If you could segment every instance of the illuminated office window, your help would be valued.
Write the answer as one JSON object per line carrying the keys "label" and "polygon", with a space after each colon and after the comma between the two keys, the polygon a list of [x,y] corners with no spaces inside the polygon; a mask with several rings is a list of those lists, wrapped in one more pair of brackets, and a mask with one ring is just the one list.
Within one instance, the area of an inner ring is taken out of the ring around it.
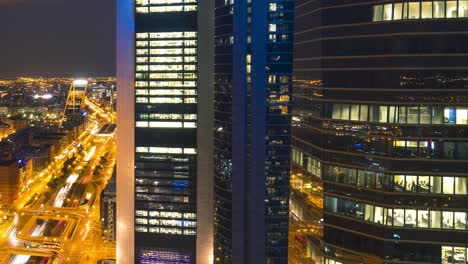
{"label": "illuminated office window", "polygon": [[136,13],[152,13],[175,12],[188,12],[197,10],[197,0],[169,0],[161,1],[149,0],[151,1],[145,0],[136,0]]}
{"label": "illuminated office window", "polygon": [[403,4],[401,3],[395,3],[394,6],[393,14],[393,18],[394,20],[398,20],[402,19],[403,11]]}
{"label": "illuminated office window", "polygon": [[375,5],[377,6],[373,6],[373,21],[382,21],[383,19],[383,5]]}
{"label": "illuminated office window", "polygon": [[434,13],[434,18],[445,18],[445,1],[434,1],[434,7],[433,5]]}
{"label": "illuminated office window", "polygon": [[446,18],[457,18],[457,1],[447,1],[446,4]]}
{"label": "illuminated office window", "polygon": [[424,19],[431,19],[432,17],[432,2],[422,2],[421,11],[421,18]]}
{"label": "illuminated office window", "polygon": [[392,12],[393,14],[392,4],[385,4],[383,10],[384,8],[383,20],[392,20]]}
{"label": "illuminated office window", "polygon": [[459,211],[449,211],[418,209],[386,208],[345,199],[325,196],[324,204],[324,208],[326,212],[332,213],[354,218],[375,224],[382,225],[392,226],[411,229],[424,229],[428,228],[433,229],[467,230],[467,213]]}
{"label": "illuminated office window", "polygon": [[468,17],[468,1],[466,0],[461,0],[459,1],[458,12],[458,17]]}
{"label": "illuminated office window", "polygon": [[418,2],[409,2],[408,18],[411,19],[419,19],[420,15],[420,3]]}
{"label": "illuminated office window", "polygon": [[463,18],[468,17],[468,0],[462,0],[457,1],[453,0],[448,0],[442,1],[438,0],[434,1],[425,0],[421,1],[398,2],[392,4],[374,5],[372,8],[372,21],[385,21],[407,19],[431,19],[454,18]]}

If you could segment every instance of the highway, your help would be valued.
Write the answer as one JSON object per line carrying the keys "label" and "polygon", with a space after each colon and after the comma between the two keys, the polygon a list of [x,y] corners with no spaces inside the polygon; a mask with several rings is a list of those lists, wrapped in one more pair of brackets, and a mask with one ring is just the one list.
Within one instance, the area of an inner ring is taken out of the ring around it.
{"label": "highway", "polygon": [[115,243],[103,242],[100,223],[100,194],[112,176],[116,158],[116,145],[114,132],[101,137],[97,133],[110,122],[114,120],[115,114],[86,99],[86,105],[90,110],[88,128],[73,142],[55,157],[55,161],[42,171],[34,175],[33,179],[24,185],[20,192],[19,198],[15,201],[8,212],[4,210],[0,216],[6,218],[0,225],[0,264],[9,263],[24,264],[28,263],[55,264],[65,263],[69,264],[94,263],[101,259],[115,259]]}

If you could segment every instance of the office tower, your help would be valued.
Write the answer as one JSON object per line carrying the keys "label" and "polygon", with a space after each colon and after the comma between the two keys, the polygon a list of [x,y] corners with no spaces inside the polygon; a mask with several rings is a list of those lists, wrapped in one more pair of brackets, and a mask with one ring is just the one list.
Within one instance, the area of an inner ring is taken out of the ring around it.
{"label": "office tower", "polygon": [[102,192],[100,196],[100,212],[101,224],[102,236],[105,241],[116,242],[116,178],[114,174],[109,181],[107,185]]}
{"label": "office tower", "polygon": [[290,157],[290,106],[294,1],[257,1],[237,0],[235,1],[216,1],[215,16],[215,140],[214,148],[215,164],[215,263],[287,263],[289,177]]}
{"label": "office tower", "polygon": [[468,60],[468,37],[467,33],[468,1],[309,1],[301,0],[296,2],[295,87],[292,141],[294,154],[293,165],[314,182],[323,184],[324,200],[324,245],[325,263],[466,263],[468,242],[467,221],[468,200],[467,193],[468,143]]}
{"label": "office tower", "polygon": [[[209,122],[212,106],[212,32],[212,2],[208,1],[184,0],[165,1],[161,0],[119,0],[118,5],[117,65],[118,87],[118,128],[117,201],[117,258],[119,263],[209,263],[212,256],[212,174],[210,148],[212,129]],[[201,117],[209,119],[200,121]]]}

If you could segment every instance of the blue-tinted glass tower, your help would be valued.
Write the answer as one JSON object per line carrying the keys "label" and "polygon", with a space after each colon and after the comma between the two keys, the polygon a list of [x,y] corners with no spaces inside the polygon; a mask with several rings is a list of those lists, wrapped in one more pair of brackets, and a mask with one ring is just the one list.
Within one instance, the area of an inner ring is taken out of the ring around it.
{"label": "blue-tinted glass tower", "polygon": [[215,114],[214,123],[215,142],[214,146],[215,166],[215,263],[287,263],[289,177],[290,129],[291,111],[290,107],[294,1],[249,1],[245,0],[233,1],[217,0],[215,12]]}

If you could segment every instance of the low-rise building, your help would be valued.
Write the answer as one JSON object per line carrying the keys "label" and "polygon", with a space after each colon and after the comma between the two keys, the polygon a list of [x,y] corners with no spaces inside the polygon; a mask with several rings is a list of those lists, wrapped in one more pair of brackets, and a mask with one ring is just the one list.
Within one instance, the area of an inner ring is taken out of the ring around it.
{"label": "low-rise building", "polygon": [[112,178],[109,182],[107,186],[101,194],[100,205],[101,211],[100,213],[101,219],[102,235],[105,241],[112,242],[116,242],[116,184],[115,169],[114,174]]}
{"label": "low-rise building", "polygon": [[0,161],[0,203],[3,207],[4,205],[10,206],[17,196],[17,192],[21,183],[21,175],[20,177],[18,162],[14,160],[10,160],[8,161]]}

